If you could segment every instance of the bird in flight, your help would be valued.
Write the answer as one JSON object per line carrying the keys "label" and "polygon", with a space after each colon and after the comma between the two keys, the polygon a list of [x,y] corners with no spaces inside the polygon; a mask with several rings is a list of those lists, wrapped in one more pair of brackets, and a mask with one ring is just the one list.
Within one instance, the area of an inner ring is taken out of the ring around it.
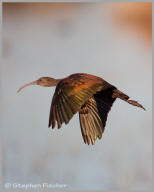
{"label": "bird in flight", "polygon": [[49,117],[49,122],[48,126],[54,128],[55,128],[57,122],[58,129],[62,127],[62,123],[68,124],[75,113],[79,112],[80,125],[82,136],[85,143],[90,144],[95,144],[96,138],[101,139],[106,123],[108,114],[114,102],[117,98],[121,99],[132,105],[139,107],[145,110],[143,106],[136,101],[132,100],[129,100],[129,96],[118,90],[117,88],[101,78],[90,74],[82,73],[76,73],[62,79],[56,79],[48,77],[42,77],[37,80],[24,85],[18,91],[18,92],[25,87],[32,85],[38,85],[48,87],[56,86],[55,92],[52,99]]}

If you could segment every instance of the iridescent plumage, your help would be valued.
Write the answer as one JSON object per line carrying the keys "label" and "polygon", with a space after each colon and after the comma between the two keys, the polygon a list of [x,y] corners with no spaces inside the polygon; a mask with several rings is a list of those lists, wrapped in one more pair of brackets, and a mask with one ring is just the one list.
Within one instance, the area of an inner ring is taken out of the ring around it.
{"label": "iridescent plumage", "polygon": [[77,73],[62,79],[55,79],[48,77],[43,77],[31,83],[29,83],[20,88],[19,91],[26,86],[33,84],[44,86],[57,86],[52,100],[50,111],[49,120],[49,127],[55,128],[57,122],[58,129],[59,127],[60,129],[63,123],[68,124],[75,113],[79,112],[80,125],[81,129],[82,136],[85,143],[90,144],[90,140],[93,145],[97,138],[101,139],[106,123],[108,114],[116,98],[119,98],[133,105],[144,109],[142,105],[135,101],[129,99],[129,97],[120,91],[114,86],[107,82],[103,79],[99,77],[93,75],[82,73]]}

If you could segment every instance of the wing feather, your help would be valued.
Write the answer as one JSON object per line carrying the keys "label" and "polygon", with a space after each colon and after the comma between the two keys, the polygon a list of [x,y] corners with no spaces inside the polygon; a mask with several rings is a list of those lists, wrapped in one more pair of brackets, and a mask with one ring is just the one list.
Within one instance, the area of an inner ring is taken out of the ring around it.
{"label": "wing feather", "polygon": [[57,122],[58,126],[58,128],[60,128],[62,124],[62,119],[61,121],[60,115],[58,110],[58,106],[54,106],[56,107],[54,111]]}
{"label": "wing feather", "polygon": [[84,141],[86,143],[90,144],[89,137],[90,139],[92,144],[94,144],[96,139],[98,138],[101,139],[106,123],[107,117],[112,105],[115,100],[116,99],[112,98],[112,93],[113,89],[116,89],[113,87],[107,90],[99,92],[94,95],[94,97],[91,97],[81,108],[79,112],[79,116],[80,120],[81,130]]}
{"label": "wing feather", "polygon": [[56,118],[55,109],[54,111],[55,105],[52,112],[53,117],[52,126],[52,128],[54,128],[56,124]]}
{"label": "wing feather", "polygon": [[89,130],[88,131],[86,127],[89,127],[87,117],[87,115],[84,115],[83,117],[84,121],[84,125],[86,134],[86,139],[89,146],[90,142],[90,137],[89,139],[90,135]]}
{"label": "wing feather", "polygon": [[73,115],[67,102],[65,102],[67,101],[62,99],[61,102],[62,100],[62,104],[64,108],[64,112],[67,118],[67,121],[65,121],[66,125],[72,117]]}
{"label": "wing feather", "polygon": [[95,144],[95,141],[96,139],[101,137],[103,132],[103,126],[100,117],[99,117],[96,103],[93,97],[91,98],[86,103],[86,104],[81,107],[79,114],[81,129],[82,134],[83,138],[86,138],[86,143],[90,144],[89,138],[90,139],[92,144]]}
{"label": "wing feather", "polygon": [[[82,105],[86,102],[95,94],[99,91],[103,89],[107,89],[107,88],[112,86],[110,84],[95,76],[84,74],[77,74],[70,76],[60,81],[57,86],[54,94],[51,106],[49,120],[49,128],[52,124],[53,129],[55,126],[55,121],[57,121],[59,129],[61,127],[62,123],[63,123],[67,124],[73,116],[75,114],[79,111]],[[86,123],[84,118],[84,120],[81,120]]]}
{"label": "wing feather", "polygon": [[85,124],[84,120],[84,116],[82,114],[80,117],[80,124],[82,136],[85,143],[86,144],[87,143],[86,132]]}

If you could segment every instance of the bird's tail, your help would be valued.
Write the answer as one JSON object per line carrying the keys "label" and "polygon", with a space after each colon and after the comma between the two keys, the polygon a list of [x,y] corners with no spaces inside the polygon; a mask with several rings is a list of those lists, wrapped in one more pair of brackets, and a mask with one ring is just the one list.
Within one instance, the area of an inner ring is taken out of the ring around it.
{"label": "bird's tail", "polygon": [[112,97],[115,98],[119,98],[127,102],[132,105],[139,107],[145,110],[145,108],[140,104],[136,101],[132,100],[129,100],[129,96],[128,96],[117,89],[115,89],[114,88]]}

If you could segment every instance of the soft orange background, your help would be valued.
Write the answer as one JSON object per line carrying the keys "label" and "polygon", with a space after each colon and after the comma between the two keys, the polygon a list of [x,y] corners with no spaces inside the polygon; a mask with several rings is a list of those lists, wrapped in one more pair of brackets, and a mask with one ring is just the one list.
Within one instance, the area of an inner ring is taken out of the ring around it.
{"label": "soft orange background", "polygon": [[114,21],[117,26],[118,27],[122,30],[134,30],[140,35],[142,35],[142,43],[144,43],[144,42],[149,45],[148,46],[152,47],[152,3],[150,2],[146,2],[148,3],[143,2],[139,3],[135,2],[131,3],[126,2],[122,3],[113,3],[110,5],[114,15]]}

